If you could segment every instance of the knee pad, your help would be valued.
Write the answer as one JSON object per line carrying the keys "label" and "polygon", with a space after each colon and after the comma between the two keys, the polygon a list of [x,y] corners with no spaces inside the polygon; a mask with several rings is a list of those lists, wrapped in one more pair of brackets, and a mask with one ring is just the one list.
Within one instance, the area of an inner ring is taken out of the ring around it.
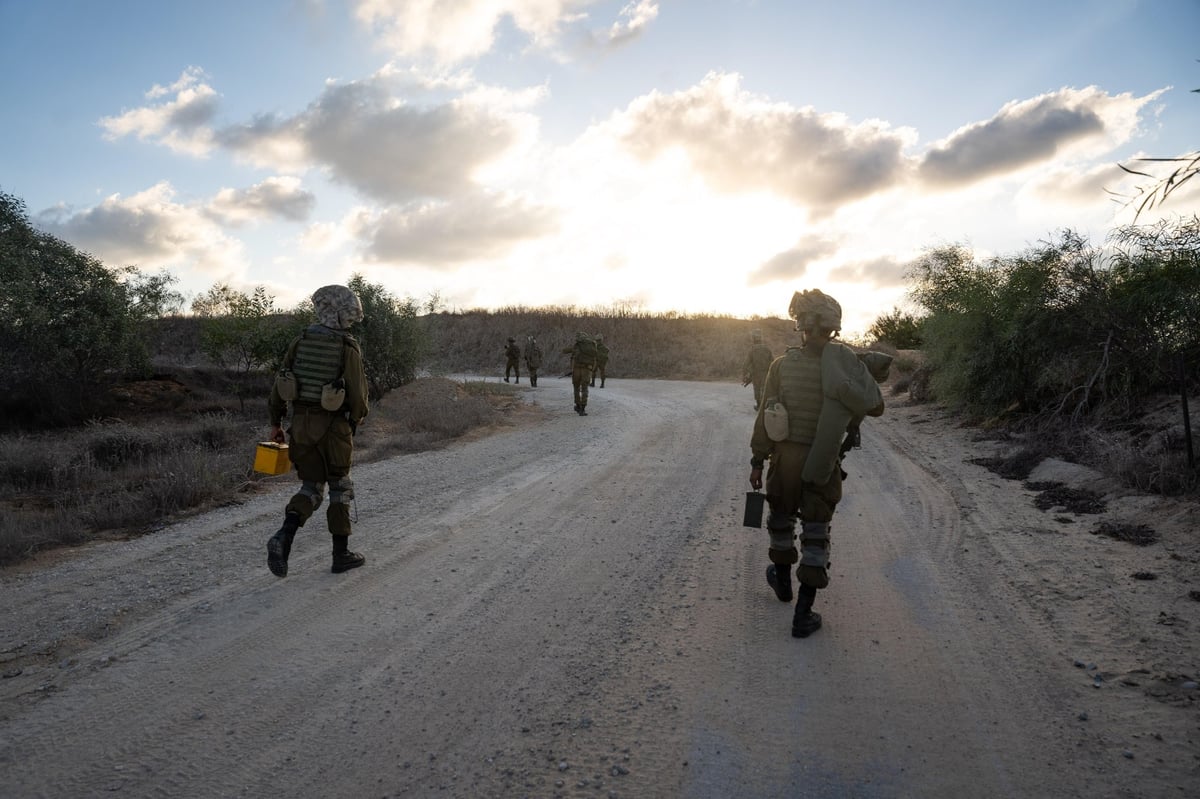
{"label": "knee pad", "polygon": [[324,499],[321,485],[312,481],[304,481],[298,493],[300,495],[308,498],[312,505],[311,512],[315,512],[321,505]]}
{"label": "knee pad", "polygon": [[827,587],[829,580],[828,574],[830,543],[830,526],[828,522],[803,523],[800,536],[801,552],[799,574],[802,583],[819,588]]}
{"label": "knee pad", "polygon": [[789,517],[782,517],[772,513],[768,518],[767,529],[770,542],[768,555],[771,562],[780,565],[789,565],[797,563],[799,559],[799,554],[795,545],[795,532],[794,527]]}
{"label": "knee pad", "polygon": [[347,504],[354,499],[354,484],[351,478],[347,476],[330,481],[329,485],[330,491],[330,504]]}

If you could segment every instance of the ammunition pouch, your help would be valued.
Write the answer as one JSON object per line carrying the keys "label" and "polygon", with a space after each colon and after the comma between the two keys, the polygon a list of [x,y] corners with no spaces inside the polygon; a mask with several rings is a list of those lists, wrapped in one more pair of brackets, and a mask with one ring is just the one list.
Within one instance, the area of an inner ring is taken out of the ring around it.
{"label": "ammunition pouch", "polygon": [[339,410],[345,402],[346,392],[344,379],[339,379],[331,383],[322,386],[320,404],[323,409],[331,412]]}
{"label": "ammunition pouch", "polygon": [[278,373],[275,380],[275,388],[277,393],[282,400],[286,402],[291,402],[296,400],[298,395],[298,385],[294,374],[289,370],[283,370]]}

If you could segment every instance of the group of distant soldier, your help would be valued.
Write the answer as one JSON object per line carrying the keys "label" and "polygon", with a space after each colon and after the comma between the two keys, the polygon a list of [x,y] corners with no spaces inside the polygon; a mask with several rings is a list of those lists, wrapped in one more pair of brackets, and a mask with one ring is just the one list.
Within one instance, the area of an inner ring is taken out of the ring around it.
{"label": "group of distant soldier", "polygon": [[[781,602],[797,600],[791,628],[793,637],[807,637],[822,626],[821,616],[813,610],[817,591],[829,585],[831,520],[842,495],[842,459],[858,441],[859,426],[865,417],[882,415],[885,406],[877,384],[885,379],[892,357],[879,353],[858,354],[836,339],[841,328],[841,306],[818,289],[794,293],[789,309],[801,342],[776,359],[756,329],[743,367],[743,385],[753,384],[756,415],[751,437],[750,485],[756,492],[763,488],[769,509],[767,582]],[[288,444],[290,457],[302,485],[286,505],[283,526],[267,541],[268,567],[276,576],[287,576],[289,556],[296,533],[322,505],[328,487],[327,525],[332,538],[332,572],[339,573],[364,565],[365,557],[348,549],[354,488],[350,475],[354,434],[368,411],[367,388],[359,345],[348,330],[364,316],[359,298],[346,286],[321,287],[312,297],[317,320],[289,345],[268,402],[273,441]],[[575,412],[585,417],[590,387],[605,385],[609,352],[601,336],[579,332],[562,354],[569,355]],[[505,381],[520,380],[520,363],[523,356],[531,387],[536,387],[544,352],[531,334],[523,350],[511,336],[504,347]],[[290,428],[285,432],[282,424],[290,409]],[[793,566],[800,586],[793,590]],[[764,483],[763,470],[767,460],[771,464]]]}
{"label": "group of distant soldier", "polygon": [[[570,355],[570,369],[564,377],[570,376],[572,380],[575,412],[582,416],[587,416],[588,388],[596,386],[596,377],[600,379],[600,388],[605,387],[607,366],[610,350],[604,343],[603,336],[598,334],[591,335],[581,331],[577,333],[573,344],[562,349],[562,354]],[[520,362],[522,358],[522,349],[518,344],[515,337],[508,337],[503,350],[505,361],[504,382],[511,382],[510,377],[520,384]],[[538,371],[542,363],[543,353],[534,336],[529,335],[523,353],[531,387],[537,387]]]}

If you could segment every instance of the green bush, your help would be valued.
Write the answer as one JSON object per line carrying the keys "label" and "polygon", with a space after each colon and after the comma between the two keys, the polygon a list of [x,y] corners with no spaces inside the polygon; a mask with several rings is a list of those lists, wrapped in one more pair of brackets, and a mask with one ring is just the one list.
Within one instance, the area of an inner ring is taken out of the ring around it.
{"label": "green bush", "polygon": [[913,314],[895,308],[889,313],[878,317],[870,326],[867,331],[867,336],[877,341],[886,342],[899,349],[919,349],[922,343],[921,326],[922,320]]}
{"label": "green bush", "polygon": [[146,315],[170,307],[174,295],[168,287],[172,279],[164,275],[146,278],[133,268],[115,271],[56,237],[35,230],[29,223],[24,202],[0,191],[0,341],[0,373],[5,375],[6,389],[0,399],[0,427],[23,428],[71,424],[104,412],[108,388],[127,376],[149,370],[144,336]]}
{"label": "green bush", "polygon": [[910,273],[912,298],[928,312],[923,324],[924,346],[936,395],[945,401],[988,413],[1015,407],[1029,413],[1077,415],[1101,408],[1128,410],[1141,397],[1178,386],[1181,365],[1200,361],[1200,224],[1196,218],[1148,227],[1124,227],[1111,234],[1108,249],[1096,249],[1071,231],[1026,252],[977,262],[967,249],[955,246],[931,250],[915,263]]}
{"label": "green bush", "polygon": [[370,283],[361,275],[355,274],[348,285],[358,296],[363,306],[364,319],[353,327],[352,332],[360,343],[371,399],[378,399],[391,390],[412,381],[415,377],[418,366],[428,349],[426,333],[418,317],[418,305],[412,298],[398,299],[380,285]]}

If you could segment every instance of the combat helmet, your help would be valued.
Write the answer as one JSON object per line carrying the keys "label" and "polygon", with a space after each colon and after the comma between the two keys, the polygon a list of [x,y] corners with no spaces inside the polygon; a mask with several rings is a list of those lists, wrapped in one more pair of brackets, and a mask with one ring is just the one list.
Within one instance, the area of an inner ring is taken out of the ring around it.
{"label": "combat helmet", "polygon": [[789,316],[796,321],[796,330],[808,330],[818,328],[833,331],[841,331],[842,310],[840,304],[832,297],[815,288],[801,292],[795,292],[789,306]]}
{"label": "combat helmet", "polygon": [[334,284],[319,288],[312,296],[312,302],[318,322],[326,327],[337,330],[347,330],[355,323],[361,321],[364,317],[362,305],[357,295],[349,287]]}

